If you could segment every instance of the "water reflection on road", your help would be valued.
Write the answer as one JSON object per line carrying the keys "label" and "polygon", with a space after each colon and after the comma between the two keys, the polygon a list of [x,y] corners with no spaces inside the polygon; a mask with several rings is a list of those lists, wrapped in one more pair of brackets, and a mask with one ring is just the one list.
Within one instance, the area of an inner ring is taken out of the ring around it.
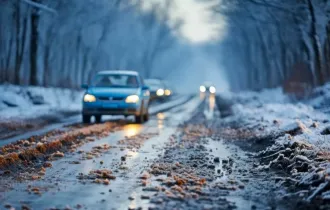
{"label": "water reflection on road", "polygon": [[[72,207],[78,204],[89,209],[127,209],[127,207],[134,208],[147,205],[147,201],[141,199],[142,189],[138,177],[152,161],[164,152],[164,146],[170,136],[175,132],[178,125],[185,120],[190,118],[192,113],[199,105],[201,101],[196,97],[186,103],[176,107],[166,112],[160,113],[151,117],[150,121],[142,125],[138,124],[126,124],[120,129],[111,133],[107,136],[88,143],[81,146],[77,152],[66,154],[64,158],[52,162],[53,167],[48,169],[42,179],[17,184],[15,189],[5,193],[5,196],[0,197],[0,203],[12,203],[14,208],[20,209],[20,201],[24,202],[34,209],[43,209],[53,207],[63,209],[67,205]],[[110,186],[99,185],[94,183],[90,180],[79,181],[76,176],[81,173],[86,174],[95,169],[107,169],[112,170],[117,179],[110,181]],[[110,145],[111,149],[89,159],[84,158],[88,152],[92,151],[94,147],[105,144]],[[28,194],[26,190],[29,186],[49,186],[41,195]],[[119,141],[128,139],[141,145],[137,147],[118,143]],[[126,161],[122,161],[122,157],[125,157]],[[77,164],[69,164],[73,162],[77,162]],[[128,197],[136,198],[134,200]]]}
{"label": "water reflection on road", "polygon": [[204,110],[204,115],[207,120],[209,120],[213,119],[215,112],[215,95],[213,94],[204,94],[205,105]]}
{"label": "water reflection on road", "polygon": [[158,113],[157,116],[158,129],[163,129],[164,127],[164,121],[166,117],[167,116],[163,113]]}
{"label": "water reflection on road", "polygon": [[129,124],[127,125],[126,125],[123,127],[124,133],[126,137],[131,137],[136,135],[141,132],[141,131],[143,127],[141,124]]}

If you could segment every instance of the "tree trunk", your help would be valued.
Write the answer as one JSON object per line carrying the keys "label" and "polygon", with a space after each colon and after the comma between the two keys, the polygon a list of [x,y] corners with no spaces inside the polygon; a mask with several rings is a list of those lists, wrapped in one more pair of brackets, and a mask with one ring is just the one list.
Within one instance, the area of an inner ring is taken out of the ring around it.
{"label": "tree trunk", "polygon": [[324,50],[325,70],[324,68],[325,72],[325,76],[326,76],[325,80],[328,81],[330,78],[330,71],[329,73],[330,69],[330,22],[328,22],[326,29],[326,40]]}
{"label": "tree trunk", "polygon": [[48,73],[49,75],[49,67],[50,69],[49,61],[50,47],[50,43],[46,43],[46,46],[44,50],[44,62],[43,69],[44,67],[43,76],[43,86],[47,87],[49,84],[48,77],[49,77]]}
{"label": "tree trunk", "polygon": [[6,60],[5,68],[3,72],[2,79],[1,77],[1,82],[3,82],[7,80],[8,78],[5,76],[8,74],[6,74],[9,70],[11,68],[11,64],[12,54],[14,48],[13,44],[14,42],[14,38],[12,37],[10,37],[9,50]]}
{"label": "tree trunk", "polygon": [[322,55],[322,50],[319,38],[317,32],[317,23],[314,5],[313,6],[312,0],[308,0],[308,8],[311,16],[310,27],[310,34],[312,42],[315,59],[314,63],[315,61],[314,69],[316,78],[316,84],[319,85],[323,85],[325,82],[325,78],[323,70]]}
{"label": "tree trunk", "polygon": [[21,45],[20,38],[21,38],[20,35],[21,34],[20,31],[21,26],[20,21],[21,17],[20,8],[20,2],[21,1],[17,0],[16,5],[16,14],[15,18],[16,22],[16,43],[15,60],[15,67],[14,78],[14,82],[15,84],[19,84],[20,76],[21,60],[19,59],[20,55],[20,43]]}
{"label": "tree trunk", "polygon": [[[38,86],[38,71],[37,67],[38,63],[37,64],[38,56],[38,27],[39,17],[37,12],[38,10],[34,8],[33,7],[31,14],[31,26],[30,45],[30,85],[36,86],[37,84]],[[34,2],[39,3],[40,0],[31,0]]]}

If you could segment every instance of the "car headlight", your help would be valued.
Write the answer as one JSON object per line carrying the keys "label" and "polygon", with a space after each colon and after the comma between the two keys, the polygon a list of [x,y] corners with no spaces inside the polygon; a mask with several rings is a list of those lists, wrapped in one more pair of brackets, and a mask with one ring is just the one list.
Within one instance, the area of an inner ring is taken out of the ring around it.
{"label": "car headlight", "polygon": [[84,96],[84,100],[83,98],[84,102],[95,102],[96,101],[96,97],[93,95],[89,94],[85,94]]}
{"label": "car headlight", "polygon": [[150,91],[148,89],[144,94],[144,96],[150,96]]}
{"label": "car headlight", "polygon": [[171,94],[171,90],[167,89],[165,91],[165,95],[168,96],[172,95]]}
{"label": "car headlight", "polygon": [[210,93],[215,93],[216,92],[216,88],[213,86],[212,85],[209,89]]}
{"label": "car headlight", "polygon": [[159,96],[163,96],[164,94],[164,90],[162,89],[158,89],[156,93],[158,97]]}
{"label": "car headlight", "polygon": [[206,87],[204,86],[200,86],[200,92],[204,92],[202,93],[206,92]]}
{"label": "car headlight", "polygon": [[137,95],[131,95],[127,97],[125,101],[127,103],[137,103],[139,100],[139,96]]}

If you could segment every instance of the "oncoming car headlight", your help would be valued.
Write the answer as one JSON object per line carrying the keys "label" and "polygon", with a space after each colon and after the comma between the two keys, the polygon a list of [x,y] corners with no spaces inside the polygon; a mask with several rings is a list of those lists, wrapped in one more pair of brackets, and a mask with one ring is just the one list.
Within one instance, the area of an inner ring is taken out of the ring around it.
{"label": "oncoming car headlight", "polygon": [[96,101],[96,97],[93,95],[89,94],[85,94],[84,96],[84,100],[83,98],[84,102],[95,102]]}
{"label": "oncoming car headlight", "polygon": [[200,92],[204,92],[202,93],[206,92],[206,87],[204,86],[200,86]]}
{"label": "oncoming car headlight", "polygon": [[159,96],[163,96],[164,94],[164,90],[162,89],[158,89],[156,93],[158,97]]}
{"label": "oncoming car headlight", "polygon": [[209,89],[210,93],[215,93],[216,92],[216,88],[213,86],[212,85]]}
{"label": "oncoming car headlight", "polygon": [[127,97],[125,101],[127,103],[137,103],[139,100],[139,96],[137,95],[131,95]]}
{"label": "oncoming car headlight", "polygon": [[171,90],[167,89],[165,91],[165,95],[168,96],[172,95],[171,94]]}

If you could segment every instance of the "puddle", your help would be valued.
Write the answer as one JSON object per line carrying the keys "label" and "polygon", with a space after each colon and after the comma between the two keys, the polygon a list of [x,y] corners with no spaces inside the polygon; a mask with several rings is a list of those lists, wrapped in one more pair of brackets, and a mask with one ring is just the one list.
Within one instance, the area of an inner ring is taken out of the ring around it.
{"label": "puddle", "polygon": [[[236,153],[240,153],[240,158],[247,158],[244,153],[236,146],[226,144],[222,141],[216,141],[211,139],[207,139],[210,141],[205,145],[209,152],[211,156],[215,157],[219,157],[220,161],[216,166],[215,170],[221,170],[221,176],[219,176],[211,183],[217,183],[219,182],[226,183],[230,180],[236,180],[240,181],[237,176],[236,172],[231,173],[226,169],[222,168],[224,164],[222,160],[228,160],[233,157],[234,161],[231,168],[234,169],[242,164],[242,161],[237,162],[233,156]],[[239,194],[240,189],[234,191],[230,191],[229,195],[224,197],[229,201],[233,202],[238,209],[251,209],[252,207],[258,209],[266,209],[270,207],[262,203],[249,199],[245,199],[240,192]]]}

